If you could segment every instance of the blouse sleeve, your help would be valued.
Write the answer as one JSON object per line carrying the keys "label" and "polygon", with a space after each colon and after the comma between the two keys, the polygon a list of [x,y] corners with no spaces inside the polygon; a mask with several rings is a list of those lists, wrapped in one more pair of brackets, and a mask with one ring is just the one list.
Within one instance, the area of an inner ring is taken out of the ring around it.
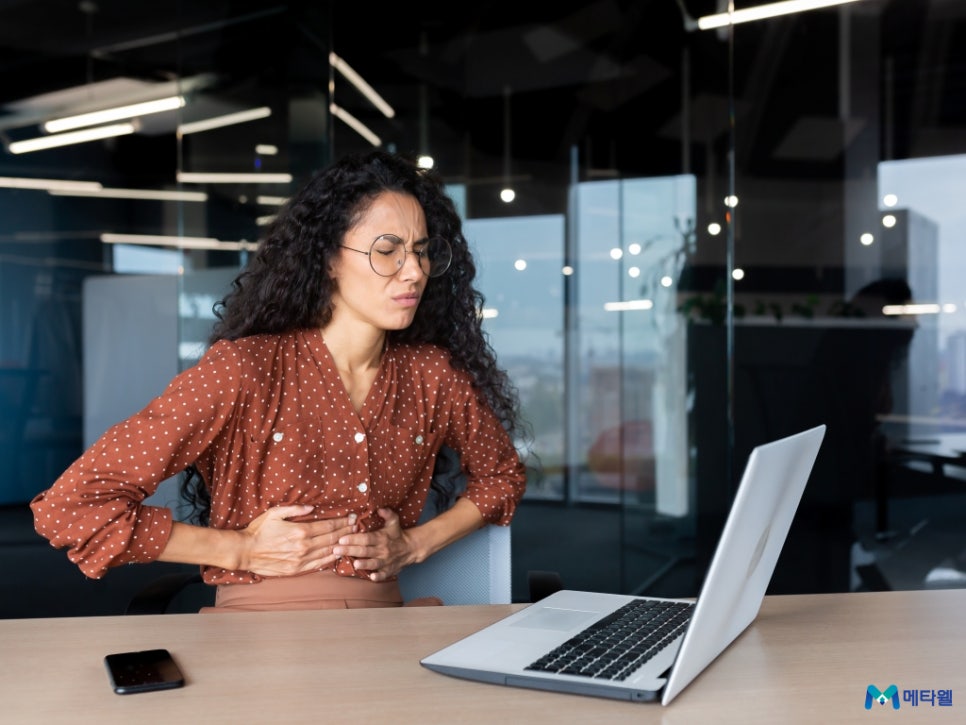
{"label": "blouse sleeve", "polygon": [[199,457],[227,423],[241,394],[241,362],[234,344],[222,341],[215,344],[197,364],[175,377],[164,392],[136,414],[110,428],[45,491],[38,494],[31,502],[36,531],[58,548],[68,548],[68,556],[89,578],[102,578],[109,567],[126,563],[155,561],[171,536],[172,512],[168,508],[142,504],[145,498],[155,492],[161,482],[185,469]]}
{"label": "blouse sleeve", "polygon": [[451,419],[445,443],[459,451],[463,468],[467,476],[467,486],[463,496],[474,503],[488,523],[508,525],[525,491],[526,483],[526,469],[510,437],[490,407],[479,396],[467,378],[451,388],[459,393],[452,402]]}

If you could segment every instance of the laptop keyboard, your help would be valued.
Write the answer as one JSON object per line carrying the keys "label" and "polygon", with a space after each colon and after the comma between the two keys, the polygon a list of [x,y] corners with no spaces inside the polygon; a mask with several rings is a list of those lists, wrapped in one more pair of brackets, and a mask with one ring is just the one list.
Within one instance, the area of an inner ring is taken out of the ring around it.
{"label": "laptop keyboard", "polygon": [[614,680],[625,679],[683,632],[689,619],[694,605],[688,602],[642,600],[634,600],[591,625],[553,650],[529,665],[524,669]]}

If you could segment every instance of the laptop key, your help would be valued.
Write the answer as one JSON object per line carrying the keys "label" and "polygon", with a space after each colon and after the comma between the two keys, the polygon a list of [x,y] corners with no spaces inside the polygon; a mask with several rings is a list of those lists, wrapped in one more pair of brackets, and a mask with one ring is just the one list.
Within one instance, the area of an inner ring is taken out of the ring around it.
{"label": "laptop key", "polygon": [[656,602],[649,600],[634,600],[615,612],[603,618],[530,664],[524,669],[617,680],[625,679],[659,651],[664,644],[671,641],[681,633],[690,616],[694,604],[682,602]]}

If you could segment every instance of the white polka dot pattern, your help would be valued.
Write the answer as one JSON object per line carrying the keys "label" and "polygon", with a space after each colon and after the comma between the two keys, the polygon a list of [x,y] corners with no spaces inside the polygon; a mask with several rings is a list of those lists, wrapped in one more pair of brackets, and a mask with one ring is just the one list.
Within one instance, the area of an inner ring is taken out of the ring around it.
{"label": "white polka dot pattern", "polygon": [[[37,530],[57,547],[68,547],[68,556],[89,577],[100,578],[111,565],[155,560],[166,545],[172,526],[171,510],[142,504],[161,482],[194,462],[212,492],[211,526],[240,529],[269,507],[299,503],[317,507],[303,521],[357,514],[363,530],[376,530],[383,524],[375,510],[386,506],[399,512],[403,527],[415,525],[425,502],[436,455],[444,443],[459,451],[469,483],[463,496],[475,504],[487,522],[508,525],[525,488],[525,469],[501,424],[476,394],[466,374],[453,369],[444,350],[431,346],[391,345],[361,411],[356,414],[319,331],[309,330],[277,336],[259,336],[215,343],[199,363],[175,378],[164,392],[139,413],[111,428],[48,489],[31,502]],[[258,581],[257,575],[208,567],[204,571],[206,582],[220,584]],[[341,573],[361,576],[346,559],[335,568]]]}

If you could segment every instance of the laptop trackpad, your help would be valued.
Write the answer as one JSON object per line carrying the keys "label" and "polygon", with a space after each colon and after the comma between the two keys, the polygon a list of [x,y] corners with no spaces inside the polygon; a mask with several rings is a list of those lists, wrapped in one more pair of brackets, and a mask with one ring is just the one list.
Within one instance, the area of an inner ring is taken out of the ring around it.
{"label": "laptop trackpad", "polygon": [[510,626],[538,629],[565,631],[581,627],[584,623],[588,624],[600,617],[600,612],[565,609],[550,607],[542,607],[516,621]]}

